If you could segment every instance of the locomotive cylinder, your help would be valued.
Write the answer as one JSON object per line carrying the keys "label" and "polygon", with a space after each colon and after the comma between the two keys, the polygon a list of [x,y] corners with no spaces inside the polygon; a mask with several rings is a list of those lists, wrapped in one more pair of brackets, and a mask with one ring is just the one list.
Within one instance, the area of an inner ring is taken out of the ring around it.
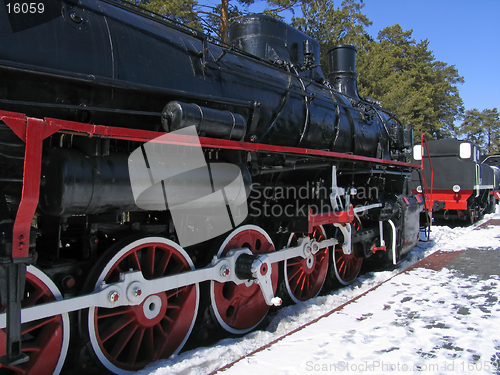
{"label": "locomotive cylinder", "polygon": [[190,126],[195,125],[199,135],[236,140],[242,140],[246,133],[246,122],[243,116],[227,111],[222,111],[199,106],[195,104],[188,104],[176,101],[172,101],[166,105],[163,111],[162,118],[162,125],[167,132],[173,131]]}
{"label": "locomotive cylinder", "polygon": [[[129,173],[129,154],[116,153],[100,157],[89,157],[77,150],[71,149],[52,149],[43,161],[42,170],[42,179],[40,195],[40,208],[44,213],[54,216],[66,216],[84,214],[96,214],[117,211],[141,211],[134,200]],[[194,209],[211,207],[215,203],[209,200],[204,200],[200,203],[199,198],[207,195],[206,184],[211,185],[218,189],[225,188],[228,197],[234,197],[228,204],[237,203],[246,198],[250,190],[251,180],[250,172],[246,168],[239,166],[243,180],[243,186],[236,186],[232,183],[235,177],[227,168],[216,168],[220,163],[210,163],[213,172],[209,181],[200,181],[200,174],[194,173],[183,173],[179,170],[179,178],[173,178],[164,182],[168,191],[177,191],[182,193],[168,197],[168,204],[172,206],[182,204],[184,208]],[[151,210],[165,210],[166,204],[164,193],[156,196],[152,194],[148,195],[148,203]],[[239,189],[228,193],[227,189]]]}

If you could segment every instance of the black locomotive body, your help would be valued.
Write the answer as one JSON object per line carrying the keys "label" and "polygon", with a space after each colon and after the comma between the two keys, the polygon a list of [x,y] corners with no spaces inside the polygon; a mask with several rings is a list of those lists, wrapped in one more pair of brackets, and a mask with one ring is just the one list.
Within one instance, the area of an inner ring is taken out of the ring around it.
{"label": "black locomotive body", "polygon": [[[224,330],[232,334],[245,333],[259,325],[273,303],[306,301],[336,283],[347,284],[356,279],[364,259],[395,263],[418,243],[421,198],[411,192],[411,173],[419,166],[406,163],[405,150],[411,146],[412,133],[373,100],[358,97],[353,46],[337,46],[329,51],[330,71],[327,80],[319,66],[319,44],[306,35],[273,18],[261,15],[244,17],[231,25],[229,45],[212,41],[202,33],[163,20],[128,4],[109,0],[59,0],[46,3],[44,18],[23,18],[23,11],[12,14],[6,0],[0,10],[0,210],[2,276],[0,299],[7,312],[0,314],[1,366],[33,374],[88,369],[102,365],[113,373],[137,372],[148,363],[179,351],[191,336],[190,342],[207,342]],[[205,235],[221,224],[210,215],[220,208],[231,225],[216,236]],[[159,189],[147,197],[147,208],[138,200],[137,185]],[[154,159],[174,177],[155,180]],[[193,155],[203,155],[194,175],[186,169]],[[65,364],[67,350],[79,360]],[[158,157],[167,145],[175,153]],[[195,125],[195,134],[182,133]],[[25,348],[38,347],[35,355]]]}
{"label": "black locomotive body", "polygon": [[[6,110],[12,110],[36,117],[51,117],[116,126],[158,130],[158,116],[169,101],[178,101],[240,114],[249,124],[252,117],[259,116],[246,131],[234,133],[233,140],[242,135],[268,144],[332,150],[389,159],[389,138],[396,142],[390,146],[396,152],[404,147],[402,138],[398,133],[400,126],[384,112],[356,99],[356,106],[352,105],[347,97],[333,92],[323,85],[324,78],[320,68],[315,65],[319,60],[319,47],[316,41],[272,18],[261,16],[244,18],[231,26],[231,44],[239,50],[229,49],[207,42],[206,36],[162,24],[157,20],[122,9],[111,1],[61,2],[62,15],[51,21],[22,31],[12,32],[7,13],[2,15],[1,63],[2,87],[0,98]],[[351,47],[333,49],[331,58],[336,89],[356,97],[355,52]],[[212,129],[219,137],[223,131]],[[304,55],[304,43],[309,47]],[[223,136],[229,138],[229,130]]]}
{"label": "black locomotive body", "polygon": [[493,156],[487,158],[482,155],[480,148],[470,142],[456,139],[444,139],[425,142],[421,145],[415,145],[412,158],[414,163],[422,163],[424,179],[417,173],[413,173],[412,180],[412,188],[415,193],[425,193],[427,200],[427,206],[434,219],[441,220],[456,220],[466,223],[473,223],[485,214],[494,212],[499,197],[500,185],[500,170],[495,163],[497,159]]}

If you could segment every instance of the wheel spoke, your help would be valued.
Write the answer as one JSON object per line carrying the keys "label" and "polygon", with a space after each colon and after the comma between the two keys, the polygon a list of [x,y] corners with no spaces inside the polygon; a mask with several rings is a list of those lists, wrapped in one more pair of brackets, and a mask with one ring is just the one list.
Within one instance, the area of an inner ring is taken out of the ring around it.
{"label": "wheel spoke", "polygon": [[307,281],[307,276],[303,270],[301,270],[301,274],[300,274],[296,284],[296,288],[299,288],[299,291],[303,291],[306,283]]}
{"label": "wheel spoke", "polygon": [[293,266],[299,265],[300,266],[303,260],[304,259],[300,257],[296,257],[287,260],[287,265],[288,267]]}
{"label": "wheel spoke", "polygon": [[136,331],[137,330],[137,326],[133,325],[128,325],[125,329],[121,330],[120,334],[116,341],[116,343],[113,347],[110,354],[112,358],[117,359],[129,342]]}
{"label": "wheel spoke", "polygon": [[165,338],[169,337],[168,336],[166,332],[164,330],[161,324],[160,323],[154,326],[154,332],[158,332],[157,333]]}
{"label": "wheel spoke", "polygon": [[114,308],[114,309],[101,308],[98,310],[97,319],[102,319],[111,317],[125,314],[130,312],[130,310],[127,306],[123,306],[123,307]]}
{"label": "wheel spoke", "polygon": [[142,271],[142,269],[139,258],[137,252],[138,251],[136,251],[132,253],[129,259],[130,259],[131,264],[134,265],[130,268],[133,268],[135,270]]}
{"label": "wheel spoke", "polygon": [[288,268],[292,270],[292,271],[288,276],[289,280],[293,280],[296,276],[302,272],[303,272],[303,268],[298,267],[294,267],[292,268]]}
{"label": "wheel spoke", "polygon": [[167,300],[171,299],[171,298],[176,296],[182,292],[184,288],[180,289],[177,289],[169,291],[166,292],[166,296]]}
{"label": "wheel spoke", "polygon": [[122,269],[119,264],[116,264],[113,270],[116,275],[119,275],[119,273],[123,273],[125,271],[123,270]]}
{"label": "wheel spoke", "polygon": [[168,324],[172,324],[176,321],[175,320],[166,315],[164,317],[163,315],[162,321],[164,321]]}
{"label": "wheel spoke", "polygon": [[132,322],[133,322],[134,318],[132,315],[126,315],[128,316],[124,316],[118,320],[117,320],[110,324],[106,330],[105,328],[105,330],[100,337],[103,343],[115,335],[121,332],[122,328],[123,329]]}
{"label": "wheel spoke", "polygon": [[182,306],[171,304],[170,303],[167,309],[168,310],[175,310],[177,311],[182,309]]}
{"label": "wheel spoke", "polygon": [[128,353],[128,357],[129,359],[128,364],[133,365],[136,363],[139,352],[143,343],[143,339],[145,335],[146,328],[140,328],[135,331],[135,332],[132,338],[132,340],[130,340],[130,349]]}
{"label": "wheel spoke", "polygon": [[157,278],[163,276],[167,268],[167,267],[172,255],[171,253],[164,253],[159,263],[156,268],[154,273],[154,277]]}
{"label": "wheel spoke", "polygon": [[[154,327],[148,327],[144,336],[145,336],[143,342],[144,347],[146,353],[153,353],[154,349]],[[148,356],[152,358],[152,354]]]}
{"label": "wheel spoke", "polygon": [[181,264],[177,264],[173,270],[171,272],[172,274],[176,274],[181,272],[184,268],[185,267]]}
{"label": "wheel spoke", "polygon": [[147,279],[152,279],[154,275],[155,261],[155,247],[151,246],[147,248],[147,255],[146,257],[147,261],[147,265],[148,266],[143,269],[144,277]]}
{"label": "wheel spoke", "polygon": [[21,334],[23,335],[27,334],[32,331],[44,326],[58,321],[57,315],[52,317],[46,318],[22,324],[21,330]]}

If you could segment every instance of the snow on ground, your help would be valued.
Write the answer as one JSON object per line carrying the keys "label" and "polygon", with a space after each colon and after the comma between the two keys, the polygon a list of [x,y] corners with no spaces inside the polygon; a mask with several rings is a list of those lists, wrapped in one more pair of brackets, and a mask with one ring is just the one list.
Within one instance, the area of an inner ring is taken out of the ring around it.
{"label": "snow on ground", "polygon": [[426,269],[415,269],[406,274],[402,274],[335,313],[276,343],[268,349],[242,360],[223,374],[296,374],[345,372],[379,374],[432,371],[432,373],[492,373],[483,369],[492,369],[491,358],[498,366],[500,346],[496,329],[500,326],[500,315],[497,296],[500,289],[499,277],[484,282],[471,279],[457,279],[453,272],[446,269],[438,272]]}
{"label": "snow on ground", "polygon": [[455,271],[444,269],[440,271],[418,268],[403,274],[397,274],[423,258],[438,250],[454,251],[472,248],[500,250],[500,225],[474,230],[477,226],[493,217],[500,219],[500,215],[489,215],[475,226],[451,228],[444,226],[433,226],[430,241],[420,243],[394,270],[366,273],[353,284],[298,305],[285,307],[278,312],[265,331],[257,331],[240,338],[223,340],[210,348],[198,348],[150,365],[140,373],[159,375],[168,374],[197,375],[207,374],[237,360],[369,290],[387,280],[393,278],[342,309],[292,334],[263,350],[242,360],[223,372],[225,374],[259,374],[364,373],[370,374],[409,373],[455,374],[500,373],[500,339],[496,330],[500,325],[500,307],[497,297],[500,293],[500,278],[495,276],[487,280],[460,277]]}

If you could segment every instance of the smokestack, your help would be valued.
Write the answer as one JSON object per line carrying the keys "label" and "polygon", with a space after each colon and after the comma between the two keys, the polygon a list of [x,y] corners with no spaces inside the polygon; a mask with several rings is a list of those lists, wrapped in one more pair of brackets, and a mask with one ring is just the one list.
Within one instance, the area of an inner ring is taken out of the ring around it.
{"label": "smokestack", "polygon": [[350,45],[339,45],[330,48],[328,52],[329,66],[329,71],[328,78],[330,82],[336,90],[346,95],[359,99],[357,84],[356,61],[356,53],[357,51],[355,47]]}

